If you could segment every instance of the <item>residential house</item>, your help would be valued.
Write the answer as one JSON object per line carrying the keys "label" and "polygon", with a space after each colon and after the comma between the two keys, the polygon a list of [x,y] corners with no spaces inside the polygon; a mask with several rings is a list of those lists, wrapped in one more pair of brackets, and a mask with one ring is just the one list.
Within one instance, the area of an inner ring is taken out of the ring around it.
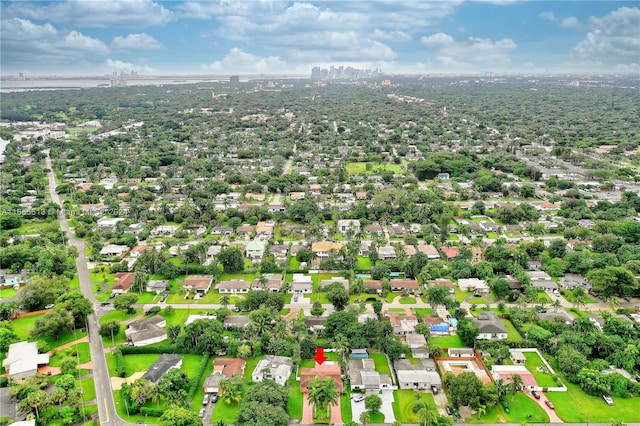
{"label": "residential house", "polygon": [[38,346],[37,342],[22,341],[10,344],[6,357],[3,361],[3,366],[7,373],[8,379],[21,380],[30,377],[36,374],[40,365],[45,365],[49,363],[49,353],[42,354],[38,353]]}
{"label": "residential house", "polygon": [[201,297],[205,295],[210,289],[213,282],[213,276],[209,275],[204,276],[192,275],[185,278],[183,282],[183,287],[188,291],[193,291]]}
{"label": "residential house", "polygon": [[527,274],[530,279],[530,284],[537,289],[546,291],[550,291],[557,290],[558,286],[551,278],[549,274],[543,271],[528,271]]}
{"label": "residential house", "polygon": [[229,226],[217,226],[212,228],[211,233],[213,235],[220,235],[225,237],[229,237],[233,232],[233,228]]}
{"label": "residential house", "polygon": [[404,224],[402,223],[392,223],[389,227],[389,232],[392,237],[401,237],[407,234],[407,230]]}
{"label": "residential house", "polygon": [[417,326],[418,322],[417,318],[413,315],[401,315],[394,313],[390,313],[388,316],[394,332],[394,335],[399,336],[404,336],[415,333],[415,327]]}
{"label": "residential house", "polygon": [[496,313],[488,311],[480,313],[477,317],[473,319],[474,323],[479,327],[480,333],[477,338],[481,340],[494,340],[507,339],[508,334],[508,330],[504,324],[497,315]]}
{"label": "residential house", "polygon": [[380,236],[382,236],[384,232],[384,231],[381,225],[377,223],[373,223],[364,227],[364,232],[369,235],[376,234]]}
{"label": "residential house", "polygon": [[476,246],[470,246],[469,249],[470,250],[472,254],[471,263],[475,264],[485,259],[484,253],[481,248],[480,248]]}
{"label": "residential house", "polygon": [[154,237],[161,236],[173,236],[175,233],[179,228],[179,226],[175,225],[159,225],[151,230],[150,232],[150,236]]}
{"label": "residential house", "polygon": [[27,283],[28,283],[28,278],[23,273],[17,274],[8,274],[4,271],[0,269],[0,287],[18,287]]}
{"label": "residential house", "polygon": [[392,246],[387,246],[383,247],[379,247],[377,251],[379,259],[382,260],[391,260],[396,258],[396,252],[394,247]]}
{"label": "residential house", "polygon": [[488,293],[489,289],[488,283],[484,280],[476,278],[472,278],[462,279],[462,278],[458,280],[458,287],[463,291],[468,292],[472,292],[482,294]]}
{"label": "residential house", "polygon": [[415,364],[406,359],[399,359],[394,362],[394,366],[398,380],[398,388],[403,389],[421,390],[430,389],[432,385],[440,389],[442,386],[442,381],[436,369],[435,362],[430,359],[421,359]]}
{"label": "residential house", "polygon": [[402,247],[404,252],[406,255],[406,256],[410,257],[416,254],[417,252],[416,248],[412,245],[403,245]]}
{"label": "residential house", "polygon": [[255,227],[251,225],[247,224],[245,224],[238,226],[235,233],[246,238],[247,238],[255,231]]}
{"label": "residential house", "polygon": [[273,221],[261,221],[257,223],[256,228],[256,234],[260,236],[266,237],[266,239],[269,239],[273,234],[275,225]]}
{"label": "residential house", "polygon": [[145,346],[161,342],[167,339],[167,332],[163,329],[166,325],[166,321],[162,316],[157,315],[145,320],[137,320],[130,323],[128,328],[125,331],[126,338],[135,346]]}
{"label": "residential house", "polygon": [[526,358],[524,354],[521,350],[515,349],[511,349],[509,350],[510,354],[510,358],[512,362],[516,365],[524,365],[526,362]]}
{"label": "residential house", "polygon": [[440,248],[441,252],[443,253],[447,260],[451,260],[456,258],[458,256],[459,252],[459,247],[453,246],[444,246]]}
{"label": "residential house", "polygon": [[245,250],[245,256],[249,259],[255,263],[261,261],[265,251],[266,247],[266,242],[261,240],[256,239],[247,243]]}
{"label": "residential house", "polygon": [[242,279],[231,279],[229,280],[221,281],[216,285],[216,289],[221,293],[238,294],[244,293],[248,293],[252,283]]}
{"label": "residential house", "polygon": [[133,286],[134,278],[134,273],[128,272],[119,272],[114,275],[114,284],[112,288],[112,293],[116,294],[120,294],[129,292]]}
{"label": "residential house", "polygon": [[449,348],[448,351],[448,355],[449,357],[458,358],[471,358],[475,357],[475,353],[473,349],[469,348]]}
{"label": "residential house", "polygon": [[386,374],[381,374],[375,370],[375,364],[373,359],[367,358],[365,359],[352,359],[348,362],[347,371],[350,382],[351,390],[364,390],[371,391],[376,390],[391,389],[392,385],[391,378]]}
{"label": "residential house", "polygon": [[294,273],[292,282],[289,286],[288,293],[297,295],[311,293],[312,291],[312,280],[311,276],[298,273]]}
{"label": "residential house", "polygon": [[325,329],[325,325],[327,317],[321,316],[313,316],[304,318],[305,324],[309,330],[317,335],[322,334]]}
{"label": "residential house", "polygon": [[225,317],[223,324],[224,328],[245,328],[250,323],[250,319],[248,316],[236,315],[229,315]]}
{"label": "residential house", "polygon": [[222,250],[222,247],[218,245],[213,245],[209,247],[208,247],[206,255],[207,260],[211,260],[218,256]]}
{"label": "residential house", "polygon": [[320,288],[324,288],[334,283],[339,283],[344,287],[348,294],[349,290],[349,280],[343,277],[332,277],[332,278],[320,281]]}
{"label": "residential house", "polygon": [[367,257],[370,255],[372,248],[373,244],[373,240],[362,240],[360,243],[358,255],[363,257]]}
{"label": "residential house", "polygon": [[418,359],[424,358],[428,358],[430,354],[427,341],[423,334],[413,333],[415,334],[409,334],[405,336],[406,342],[412,354],[413,358]]}
{"label": "residential house", "polygon": [[147,380],[155,384],[157,384],[165,373],[174,368],[179,369],[182,365],[183,360],[181,356],[178,356],[170,354],[162,354],[149,368],[142,377],[142,379]]}
{"label": "residential house", "polygon": [[252,374],[252,380],[255,382],[260,382],[264,380],[272,380],[282,386],[286,386],[287,381],[291,375],[293,364],[292,359],[288,357],[269,355],[265,355],[257,364]]}
{"label": "residential house", "polygon": [[273,292],[279,292],[281,289],[284,281],[284,277],[280,274],[267,274],[262,277],[266,278],[266,282],[262,282],[260,277],[255,278],[252,284],[251,290],[263,290]]}
{"label": "residential house", "polygon": [[129,256],[134,259],[136,259],[146,250],[151,248],[147,245],[141,244],[143,245],[138,245],[132,248],[129,253]]}
{"label": "residential house", "polygon": [[129,251],[129,247],[125,245],[108,244],[99,251],[99,255],[105,257],[117,257],[121,258]]}
{"label": "residential house", "polygon": [[149,280],[146,286],[146,291],[148,292],[152,292],[157,294],[164,293],[169,285],[169,281],[167,280]]}
{"label": "residential house", "polygon": [[343,244],[338,242],[324,241],[320,241],[312,244],[311,251],[316,254],[319,259],[324,260],[328,258],[331,252],[339,252],[343,245]]}
{"label": "residential house", "polygon": [[97,228],[100,230],[113,232],[117,230],[117,224],[121,221],[126,220],[123,218],[100,218],[97,222]]}
{"label": "residential house", "polygon": [[417,249],[420,252],[426,255],[429,260],[436,260],[440,259],[440,256],[435,246],[431,245],[422,244],[418,244]]}
{"label": "residential house", "polygon": [[274,255],[276,259],[276,263],[280,266],[285,266],[288,256],[289,247],[285,244],[271,244],[268,250],[270,254]]}
{"label": "residential house", "polygon": [[394,279],[390,280],[391,291],[397,291],[406,292],[412,294],[419,292],[419,284],[417,280],[411,280]]}
{"label": "residential house", "polygon": [[87,204],[82,206],[81,209],[84,215],[98,216],[102,215],[105,209],[105,205],[102,203],[99,203],[95,204]]}
{"label": "residential house", "polygon": [[203,392],[206,394],[213,394],[218,395],[220,391],[219,386],[222,380],[230,378],[234,376],[243,376],[246,363],[245,359],[237,358],[216,358],[213,362],[213,371],[205,380],[203,387]]}
{"label": "residential house", "polygon": [[368,292],[380,294],[382,294],[382,284],[380,280],[364,280],[363,283]]}
{"label": "residential house", "polygon": [[361,226],[360,221],[356,219],[343,219],[337,221],[337,231],[340,233],[345,234],[350,230],[354,235],[360,232]]}
{"label": "residential house", "polygon": [[437,278],[439,279],[431,280],[427,280],[426,283],[425,288],[436,286],[445,286],[449,287],[449,292],[452,294],[456,293],[455,292],[455,285],[452,280],[441,278]]}
{"label": "residential house", "polygon": [[124,229],[125,234],[126,233],[131,233],[135,235],[141,234],[144,229],[144,224],[140,223],[136,223],[128,226]]}
{"label": "residential house", "polygon": [[315,367],[309,368],[300,368],[300,391],[307,394],[307,388],[310,380],[315,377],[319,377],[321,380],[329,377],[333,379],[336,384],[338,394],[342,393],[343,389],[343,383],[342,374],[340,366],[337,362],[326,361],[322,364],[316,364]]}

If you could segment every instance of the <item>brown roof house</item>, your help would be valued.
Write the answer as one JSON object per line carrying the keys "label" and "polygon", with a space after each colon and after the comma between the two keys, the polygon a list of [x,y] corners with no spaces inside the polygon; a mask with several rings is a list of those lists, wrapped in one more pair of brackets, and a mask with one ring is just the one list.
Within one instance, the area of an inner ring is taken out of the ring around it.
{"label": "brown roof house", "polygon": [[119,272],[114,275],[114,284],[112,288],[112,293],[116,294],[120,294],[129,292],[133,285],[134,277],[134,273],[128,272]]}
{"label": "brown roof house", "polygon": [[415,333],[415,328],[418,323],[417,317],[410,315],[403,316],[393,313],[389,313],[389,319],[394,331],[394,335],[399,336],[411,334]]}
{"label": "brown roof house", "polygon": [[203,385],[203,392],[206,394],[218,394],[220,382],[224,379],[228,379],[235,375],[243,376],[246,363],[246,361],[240,358],[218,358],[213,361],[213,371],[211,375],[207,376]]}
{"label": "brown roof house", "polygon": [[392,291],[405,291],[408,293],[414,293],[419,290],[419,284],[417,280],[410,280],[392,279],[390,283]]}
{"label": "brown roof house", "polygon": [[232,279],[228,280],[222,281],[216,285],[216,289],[221,293],[228,293],[232,294],[243,293],[247,293],[251,287],[251,283],[245,280],[241,279]]}
{"label": "brown roof house", "polygon": [[343,382],[341,369],[339,363],[332,361],[326,361],[322,364],[317,364],[312,368],[302,368],[300,371],[300,391],[307,394],[307,388],[310,380],[315,377],[318,377],[322,379],[329,377],[333,378],[336,384],[338,393],[343,392]]}
{"label": "brown roof house", "polygon": [[144,346],[154,344],[163,341],[167,339],[167,333],[164,328],[166,325],[166,319],[157,315],[148,319],[140,321],[133,321],[125,331],[126,338],[135,346]]}
{"label": "brown roof house", "polygon": [[183,285],[185,289],[189,291],[193,291],[201,297],[205,295],[209,290],[213,282],[213,276],[209,275],[205,276],[199,276],[195,275],[193,276],[187,276],[184,280]]}

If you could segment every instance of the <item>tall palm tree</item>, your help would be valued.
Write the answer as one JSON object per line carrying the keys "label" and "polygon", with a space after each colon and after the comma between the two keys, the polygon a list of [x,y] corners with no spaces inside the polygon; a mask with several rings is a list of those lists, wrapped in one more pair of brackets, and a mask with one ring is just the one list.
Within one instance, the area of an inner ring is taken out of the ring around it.
{"label": "tall palm tree", "polygon": [[433,410],[436,408],[421,398],[419,394],[416,394],[416,400],[414,405],[412,408],[413,413],[417,415],[419,422],[422,426],[430,426],[434,418]]}
{"label": "tall palm tree", "polygon": [[523,387],[524,384],[521,376],[517,374],[512,377],[511,387],[513,392],[511,397],[510,406],[512,403],[516,393],[522,391]]}
{"label": "tall palm tree", "polygon": [[359,419],[360,423],[362,426],[366,426],[369,422],[371,416],[369,411],[363,411],[360,416]]}
{"label": "tall palm tree", "polygon": [[331,406],[335,406],[338,405],[339,399],[339,395],[336,384],[333,378],[328,377],[324,379],[323,388],[323,392],[327,407],[327,417],[331,417]]}
{"label": "tall palm tree", "polygon": [[226,308],[229,305],[230,301],[230,296],[226,295],[228,294],[223,294],[220,298],[220,304],[224,307]]}
{"label": "tall palm tree", "polygon": [[343,334],[339,333],[334,337],[332,344],[333,347],[336,351],[342,358],[343,364],[346,363],[346,353],[350,350],[350,345],[348,340]]}
{"label": "tall palm tree", "polygon": [[556,314],[558,310],[562,305],[559,299],[555,299],[552,305],[554,308],[554,312],[556,312]]}
{"label": "tall palm tree", "polygon": [[307,388],[307,397],[309,402],[313,407],[313,416],[316,417],[317,413],[317,408],[322,402],[322,386],[320,378],[317,376],[310,379]]}
{"label": "tall palm tree", "polygon": [[229,379],[225,379],[221,381],[219,386],[222,397],[226,404],[230,404],[235,403],[240,401],[241,395],[241,388],[234,383],[231,378]]}
{"label": "tall palm tree", "polygon": [[274,338],[281,339],[286,339],[289,335],[289,330],[287,325],[282,318],[283,317],[277,317],[276,320],[275,324],[272,329],[271,333]]}
{"label": "tall palm tree", "polygon": [[162,388],[156,384],[152,389],[150,395],[150,397],[151,401],[156,403],[157,404],[157,408],[159,408],[159,404],[160,400],[164,398],[164,393]]}

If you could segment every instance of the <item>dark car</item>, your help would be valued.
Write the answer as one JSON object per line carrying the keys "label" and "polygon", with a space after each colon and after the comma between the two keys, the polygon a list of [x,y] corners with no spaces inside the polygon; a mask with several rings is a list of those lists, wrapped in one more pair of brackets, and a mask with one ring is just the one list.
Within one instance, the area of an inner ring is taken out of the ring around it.
{"label": "dark car", "polygon": [[535,399],[539,399],[541,398],[540,394],[536,391],[535,390],[531,392],[533,396]]}
{"label": "dark car", "polygon": [[553,403],[551,401],[547,400],[546,399],[545,403],[550,409],[554,409],[555,407]]}
{"label": "dark car", "polygon": [[445,405],[445,409],[448,415],[453,415],[453,410],[451,406],[447,405],[446,407]]}
{"label": "dark car", "polygon": [[109,302],[102,302],[101,305],[103,307],[109,306],[111,303]]}
{"label": "dark car", "polygon": [[211,401],[212,403],[216,403],[218,399],[218,395],[217,394],[213,394],[211,397]]}

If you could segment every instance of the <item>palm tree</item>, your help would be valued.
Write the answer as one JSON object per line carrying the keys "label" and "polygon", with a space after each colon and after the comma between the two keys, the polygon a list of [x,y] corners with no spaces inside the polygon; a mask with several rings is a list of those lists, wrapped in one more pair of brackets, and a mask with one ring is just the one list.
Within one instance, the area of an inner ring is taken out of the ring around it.
{"label": "palm tree", "polygon": [[233,377],[229,379],[225,379],[221,381],[219,386],[221,394],[225,403],[230,404],[235,403],[240,401],[241,397],[241,388],[237,384],[232,381]]}
{"label": "palm tree", "polygon": [[157,408],[159,408],[159,404],[160,400],[164,397],[164,393],[162,388],[156,384],[152,389],[150,395],[150,399],[151,401],[156,403],[157,404]]}
{"label": "palm tree", "polygon": [[610,423],[609,426],[628,426],[621,420],[617,420],[612,418]]}
{"label": "palm tree", "polygon": [[486,414],[486,406],[484,405],[480,405],[477,409],[477,417],[478,421],[480,419],[482,415]]}
{"label": "palm tree", "polygon": [[318,406],[322,403],[322,386],[320,378],[317,376],[309,380],[307,388],[307,397],[309,402],[313,407],[313,416],[316,417],[317,411]]}
{"label": "palm tree", "polygon": [[524,384],[521,376],[517,374],[512,377],[512,381],[511,386],[513,392],[511,396],[511,400],[509,405],[513,404],[512,403],[516,393],[522,391],[523,387]]}
{"label": "palm tree", "polygon": [[360,416],[359,419],[360,423],[362,426],[366,426],[369,422],[371,416],[369,411],[363,411]]}
{"label": "palm tree", "polygon": [[556,314],[558,310],[562,305],[559,299],[555,299],[552,305],[554,308],[554,312],[556,312]]}
{"label": "palm tree", "polygon": [[434,419],[433,411],[436,408],[421,398],[419,394],[415,394],[416,400],[414,405],[412,408],[413,413],[417,415],[419,420],[420,424],[424,426],[431,425],[431,423]]}
{"label": "palm tree", "polygon": [[282,318],[283,317],[277,317],[276,322],[274,326],[271,331],[271,333],[274,338],[281,339],[286,339],[289,335],[289,330],[287,326],[287,325]]}
{"label": "palm tree", "polygon": [[224,307],[226,308],[230,302],[230,296],[226,295],[228,294],[223,294],[220,298],[220,304]]}
{"label": "palm tree", "polygon": [[348,339],[342,334],[338,332],[334,338],[332,343],[333,347],[340,355],[344,365],[346,362],[346,352],[350,349],[350,345]]}

